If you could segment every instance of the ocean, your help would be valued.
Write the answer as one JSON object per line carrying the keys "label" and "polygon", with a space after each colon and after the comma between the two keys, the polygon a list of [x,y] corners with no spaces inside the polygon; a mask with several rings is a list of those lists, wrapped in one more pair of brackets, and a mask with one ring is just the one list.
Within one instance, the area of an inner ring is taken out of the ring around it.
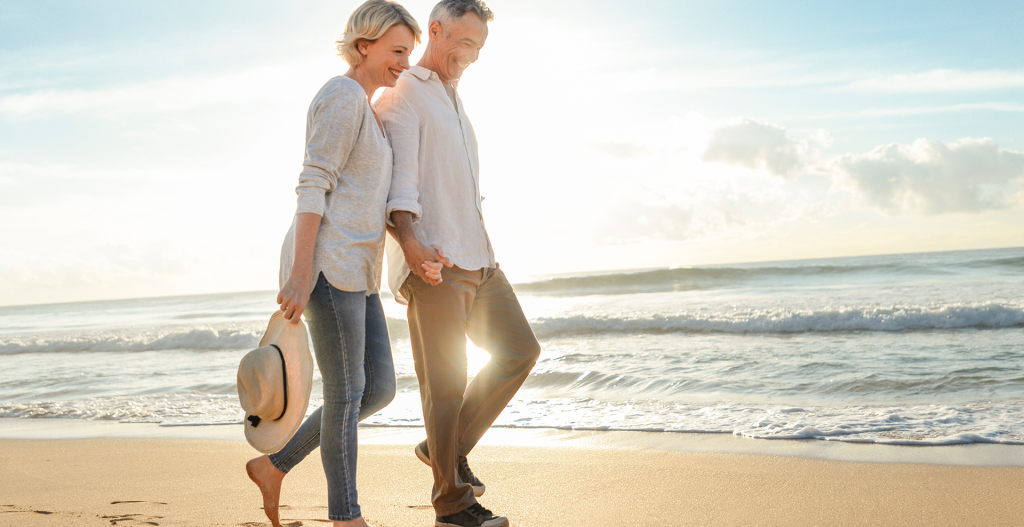
{"label": "ocean", "polygon": [[[1024,248],[1017,248],[640,270],[551,277],[514,285],[544,351],[522,390],[498,419],[497,427],[733,434],[756,439],[837,441],[908,445],[940,445],[974,443],[1024,444]],[[42,305],[0,307],[0,418],[27,420],[51,419],[154,423],[164,426],[210,426],[242,423],[234,379],[239,358],[256,345],[275,306],[276,290],[208,295]],[[411,427],[423,425],[403,306],[384,294],[400,392],[392,404],[364,422],[364,426]],[[470,375],[485,365],[488,355],[471,344],[469,354]],[[310,410],[319,405],[322,392],[317,370]]]}

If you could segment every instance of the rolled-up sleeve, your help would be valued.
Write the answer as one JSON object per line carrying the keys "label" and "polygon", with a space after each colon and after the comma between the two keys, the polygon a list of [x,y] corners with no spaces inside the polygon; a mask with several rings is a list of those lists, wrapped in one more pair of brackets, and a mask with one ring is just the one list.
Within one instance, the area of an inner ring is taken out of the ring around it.
{"label": "rolled-up sleeve", "polygon": [[345,166],[357,139],[362,120],[360,112],[364,110],[363,96],[348,86],[336,85],[325,89],[316,97],[310,107],[307,119],[307,137],[303,167],[296,190],[298,196],[297,213],[309,212],[323,216],[325,208],[325,195],[336,187],[340,173]]}
{"label": "rolled-up sleeve", "polygon": [[418,221],[423,211],[418,201],[420,128],[418,116],[400,95],[391,90],[383,95],[377,102],[376,107],[390,139],[393,152],[393,164],[391,185],[386,210],[387,223],[392,226],[391,215],[393,211],[406,211],[412,213],[414,221]]}

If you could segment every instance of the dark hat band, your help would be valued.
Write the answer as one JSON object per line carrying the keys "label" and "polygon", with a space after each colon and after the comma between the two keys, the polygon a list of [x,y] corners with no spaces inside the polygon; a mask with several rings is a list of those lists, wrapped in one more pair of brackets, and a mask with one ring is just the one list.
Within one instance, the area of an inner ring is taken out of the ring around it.
{"label": "dark hat band", "polygon": [[[269,344],[272,346],[278,351],[282,365],[282,372],[284,391],[284,404],[281,414],[273,421],[277,421],[284,417],[288,406],[288,392],[287,369],[286,363],[281,348],[275,344]],[[254,428],[258,426],[262,419],[258,416],[254,415],[250,415],[247,419]]]}

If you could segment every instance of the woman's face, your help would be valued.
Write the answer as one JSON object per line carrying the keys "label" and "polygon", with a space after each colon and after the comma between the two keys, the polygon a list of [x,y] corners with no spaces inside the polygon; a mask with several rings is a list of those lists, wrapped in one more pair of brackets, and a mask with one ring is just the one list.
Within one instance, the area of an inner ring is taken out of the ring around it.
{"label": "woman's face", "polygon": [[362,65],[371,79],[378,87],[394,87],[400,74],[410,67],[409,57],[415,45],[412,31],[405,24],[395,24],[385,32],[383,36],[375,41],[365,41],[359,43],[359,51],[363,54],[364,58]]}

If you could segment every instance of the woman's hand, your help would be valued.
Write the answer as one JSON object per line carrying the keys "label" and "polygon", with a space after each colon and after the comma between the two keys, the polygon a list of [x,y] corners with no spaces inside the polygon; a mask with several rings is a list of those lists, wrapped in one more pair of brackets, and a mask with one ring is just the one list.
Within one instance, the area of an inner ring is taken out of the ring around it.
{"label": "woman's hand", "polygon": [[442,261],[437,261],[425,260],[421,265],[422,272],[415,273],[431,285],[439,285],[443,280],[441,275],[441,271],[444,266],[452,267],[452,263],[445,257],[443,248],[433,246],[437,256]]}
{"label": "woman's hand", "polygon": [[294,260],[288,279],[282,287],[277,298],[277,302],[284,313],[284,318],[294,324],[298,323],[308,302],[312,287],[311,280],[313,269],[313,261],[317,235],[322,218],[319,214],[305,212],[297,214],[295,222],[294,244]]}
{"label": "woman's hand", "polygon": [[[441,270],[444,265],[443,263],[426,261],[422,265],[423,270],[425,271],[424,278],[431,285],[436,285],[442,282]],[[438,251],[443,255],[443,249]]]}
{"label": "woman's hand", "polygon": [[277,302],[284,313],[284,318],[293,324],[297,324],[300,320],[310,296],[311,290],[310,277],[292,274],[282,288],[277,297]]}

